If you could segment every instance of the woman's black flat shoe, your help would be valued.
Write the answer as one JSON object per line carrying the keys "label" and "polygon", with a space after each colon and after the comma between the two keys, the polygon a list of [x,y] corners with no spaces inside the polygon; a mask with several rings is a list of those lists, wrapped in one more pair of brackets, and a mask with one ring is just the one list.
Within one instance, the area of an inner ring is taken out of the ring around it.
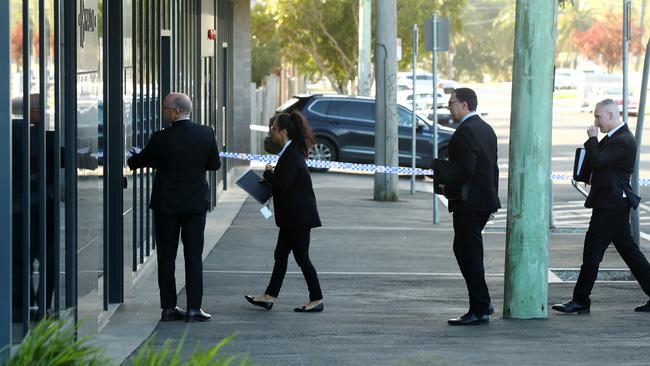
{"label": "woman's black flat shoe", "polygon": [[308,309],[304,306],[299,307],[294,309],[295,312],[322,312],[324,309],[324,305],[323,303],[319,303],[319,304],[313,307]]}
{"label": "woman's black flat shoe", "polygon": [[256,306],[262,307],[270,311],[273,305],[273,302],[269,301],[263,301],[255,300],[255,297],[250,295],[245,295],[245,299],[250,303]]}

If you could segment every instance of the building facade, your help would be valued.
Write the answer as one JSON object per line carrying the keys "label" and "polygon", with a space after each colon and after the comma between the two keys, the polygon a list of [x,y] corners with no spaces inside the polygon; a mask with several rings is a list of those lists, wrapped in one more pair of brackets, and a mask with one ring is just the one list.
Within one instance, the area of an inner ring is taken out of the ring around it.
{"label": "building facade", "polygon": [[[165,127],[161,119],[161,101],[169,91],[188,93],[194,104],[192,120],[214,128],[221,150],[248,151],[250,138],[250,6],[247,0],[10,0],[0,5],[0,188],[0,294],[6,300],[0,304],[0,347],[19,343],[35,322],[49,314],[80,321],[80,333],[88,335],[99,332],[128,292],[156,249],[153,216],[147,206],[155,172],[150,169],[131,170],[125,165],[131,146],[143,147],[154,132]],[[213,211],[220,192],[230,186],[235,161],[224,161],[222,169],[209,175]]]}

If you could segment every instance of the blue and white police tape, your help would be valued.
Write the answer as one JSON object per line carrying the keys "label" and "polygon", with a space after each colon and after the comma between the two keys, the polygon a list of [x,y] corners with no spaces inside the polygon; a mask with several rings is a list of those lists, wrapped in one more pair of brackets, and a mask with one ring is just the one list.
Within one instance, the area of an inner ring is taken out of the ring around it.
{"label": "blue and white police tape", "polygon": [[[371,164],[365,164],[317,160],[307,160],[307,166],[314,168],[338,169],[359,172],[404,174],[407,175],[432,175],[434,170],[428,169],[413,168],[403,167],[394,167]],[[278,158],[276,155],[268,155],[250,154],[227,152],[220,152],[221,157],[236,159],[240,160],[257,161],[272,163],[276,162]]]}
{"label": "blue and white police tape", "polygon": [[[435,173],[430,169],[411,168],[405,167],[394,167],[371,164],[363,164],[331,161],[317,160],[307,160],[307,166],[314,168],[322,168],[331,169],[329,168],[358,172],[403,174],[406,175],[427,175],[431,176]],[[220,156],[226,158],[251,161],[259,161],[267,163],[274,163],[278,160],[278,156],[272,155],[249,154],[228,152],[221,152]],[[573,176],[560,174],[551,174],[551,181],[570,181]],[[640,186],[650,186],[650,179],[639,179]]]}

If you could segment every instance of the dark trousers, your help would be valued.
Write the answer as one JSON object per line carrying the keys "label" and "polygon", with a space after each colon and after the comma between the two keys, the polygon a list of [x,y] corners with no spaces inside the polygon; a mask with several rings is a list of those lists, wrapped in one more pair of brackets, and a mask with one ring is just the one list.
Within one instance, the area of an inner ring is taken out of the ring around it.
{"label": "dark trousers", "polygon": [[177,304],[177,295],[175,281],[175,264],[180,236],[182,240],[185,265],[187,304],[187,309],[199,309],[201,306],[203,290],[202,265],[202,255],[204,243],[204,233],[206,218],[206,213],[192,214],[167,214],[159,212],[154,212],[156,238],[157,242],[158,281],[160,292],[161,308],[165,309],[174,308]]}
{"label": "dark trousers", "polygon": [[583,255],[583,262],[573,295],[574,301],[590,307],[590,295],[597,277],[599,265],[609,244],[613,243],[615,247],[639,283],[645,293],[650,297],[650,265],[631,235],[629,220],[629,210],[617,211],[608,211],[593,209],[588,230],[585,237]]}
{"label": "dark trousers", "polygon": [[310,229],[304,229],[292,230],[280,228],[276,248],[274,254],[275,262],[271,279],[266,289],[265,293],[274,297],[278,297],[287,268],[288,258],[291,251],[293,251],[294,257],[303,274],[308,286],[310,301],[320,300],[323,298],[316,271],[309,258]]}
{"label": "dark trousers", "polygon": [[484,256],[483,249],[483,244],[481,232],[490,217],[490,212],[453,212],[454,235],[453,250],[461,272],[465,280],[469,295],[469,312],[480,315],[486,314],[489,305],[491,301],[485,278],[483,260]]}

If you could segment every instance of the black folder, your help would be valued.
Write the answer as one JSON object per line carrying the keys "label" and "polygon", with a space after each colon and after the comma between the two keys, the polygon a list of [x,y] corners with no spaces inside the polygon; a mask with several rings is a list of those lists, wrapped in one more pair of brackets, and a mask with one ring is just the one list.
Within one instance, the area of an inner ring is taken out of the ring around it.
{"label": "black folder", "polygon": [[573,173],[573,178],[575,181],[590,184],[591,179],[592,171],[591,167],[586,157],[586,152],[585,148],[577,148],[575,154]]}
{"label": "black folder", "polygon": [[267,183],[260,181],[263,179],[251,170],[249,170],[241,177],[236,181],[236,184],[249,194],[252,197],[261,204],[265,204],[270,198],[272,194],[271,187]]}
{"label": "black folder", "polygon": [[[438,159],[434,159],[434,192],[437,194],[444,194],[448,199],[455,200],[462,202],[466,202],[468,199],[471,180],[469,180],[461,185],[457,181],[457,177],[461,174],[458,167],[447,160]],[[445,187],[444,192],[440,185],[444,185]]]}

